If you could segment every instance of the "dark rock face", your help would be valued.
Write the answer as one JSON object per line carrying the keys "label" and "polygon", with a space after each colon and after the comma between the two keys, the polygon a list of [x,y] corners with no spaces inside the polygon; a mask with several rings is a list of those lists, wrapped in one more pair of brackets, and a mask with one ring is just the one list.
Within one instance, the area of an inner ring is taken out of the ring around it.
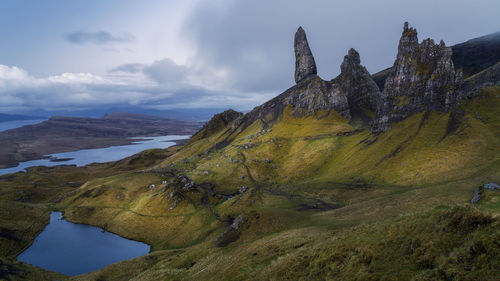
{"label": "dark rock face", "polygon": [[469,40],[463,43],[452,46],[453,53],[452,58],[455,65],[456,69],[463,69],[464,77],[468,77],[485,69],[499,62],[500,62],[500,31],[492,34]]}
{"label": "dark rock face", "polygon": [[389,67],[372,75],[372,77],[375,82],[381,91],[383,91],[385,84],[385,82],[387,78],[391,71],[392,67]]}
{"label": "dark rock face", "polygon": [[342,92],[346,94],[348,99],[348,103],[350,108],[350,115],[353,116],[358,111],[365,109],[375,112],[379,106],[380,100],[380,92],[378,87],[366,69],[360,63],[360,56],[358,52],[351,48],[346,55],[342,64],[341,65],[341,74],[332,81],[337,84],[338,84]]}
{"label": "dark rock face", "polygon": [[[463,75],[464,79],[482,71],[500,62],[500,32],[496,32],[488,35],[472,39],[462,43],[451,46],[452,52],[452,58],[455,68],[455,69],[463,71]],[[386,80],[390,72],[391,67],[371,75],[381,90],[383,90]]]}
{"label": "dark rock face", "polygon": [[291,105],[293,109],[292,115],[297,117],[309,115],[320,110],[334,110],[346,119],[351,119],[347,96],[337,84],[322,80],[319,76],[315,76],[311,79],[306,81],[307,82],[297,86],[284,100],[284,105]]}
{"label": "dark rock face", "polygon": [[[316,66],[311,52],[309,48],[304,30],[300,27],[295,36],[296,71],[295,75],[297,84],[287,90],[278,96],[252,110],[232,123],[232,131],[240,132],[258,119],[264,119],[268,116],[276,119],[288,105],[292,108],[292,115],[297,117],[310,115],[320,110],[333,110],[346,119],[351,120],[353,113],[360,109],[376,110],[380,101],[380,91],[367,70],[360,63],[359,53],[353,49],[349,50],[341,67],[341,75],[330,81],[325,81],[316,74]],[[221,146],[229,143],[225,141]]]}
{"label": "dark rock face", "polygon": [[427,39],[419,44],[416,30],[408,27],[408,23],[405,23],[403,33],[399,43],[397,58],[385,83],[381,98],[381,103],[377,111],[377,118],[373,131],[378,132],[385,131],[391,128],[392,123],[400,121],[414,113],[426,110],[433,110],[447,112],[455,102],[456,94],[461,82],[461,73],[455,71],[451,57],[452,53],[451,49],[445,46],[443,41],[436,45],[432,39]]}
{"label": "dark rock face", "polygon": [[307,40],[306,35],[302,27],[299,27],[295,35],[294,45],[296,61],[295,80],[297,84],[306,78],[317,74],[317,70],[314,58],[311,51]]}
{"label": "dark rock face", "polygon": [[334,110],[346,119],[350,119],[350,112],[346,94],[342,92],[338,84],[323,80],[319,76],[315,75],[302,81],[271,100],[257,107],[234,122],[233,131],[242,131],[258,119],[266,119],[267,116],[271,116],[274,119],[278,118],[287,106],[291,107],[293,116],[296,117],[306,116],[320,110]]}
{"label": "dark rock face", "polygon": [[[374,79],[360,62],[360,54],[355,50],[350,48],[341,66],[341,74],[330,81],[323,80],[317,74],[316,65],[303,29],[299,28],[295,35],[294,47],[296,58],[295,85],[276,97],[241,116],[235,115],[228,119],[237,118],[231,122],[230,135],[241,132],[260,118],[265,129],[281,116],[286,107],[291,107],[293,117],[312,115],[318,111],[335,111],[347,120],[360,119],[365,126],[373,124],[372,131],[377,133],[389,130],[394,122],[398,122],[418,112],[427,111],[455,112],[461,98],[475,89],[489,85],[500,85],[500,64],[492,66],[485,71],[467,79],[464,84],[461,71],[456,71],[452,59],[452,50],[442,42],[436,44],[432,39],[426,39],[419,43],[416,30],[405,23],[398,47],[398,54],[393,66],[375,75],[379,84],[385,83],[382,92]],[[216,148],[224,147],[231,142],[230,138],[216,144]],[[375,113],[375,119],[371,113]]]}

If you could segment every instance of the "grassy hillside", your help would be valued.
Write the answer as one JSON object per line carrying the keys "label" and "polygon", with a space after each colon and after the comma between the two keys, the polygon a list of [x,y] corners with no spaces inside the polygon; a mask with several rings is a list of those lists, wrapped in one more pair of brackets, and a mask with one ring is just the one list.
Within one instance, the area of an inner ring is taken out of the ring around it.
{"label": "grassy hillside", "polygon": [[[463,104],[459,118],[446,113],[422,112],[394,125],[390,131],[376,135],[344,119],[333,111],[321,112],[305,117],[293,117],[289,106],[276,118],[259,119],[239,132],[228,126],[217,126],[203,138],[193,140],[161,162],[146,169],[95,178],[87,182],[57,205],[69,220],[97,225],[130,238],[151,243],[153,252],[143,257],[116,264],[73,280],[121,280],[126,276],[133,276],[132,280],[194,279],[213,280],[320,280],[324,279],[341,280],[493,280],[498,271],[498,215],[500,211],[499,193],[484,190],[478,207],[467,207],[475,188],[485,183],[500,182],[498,140],[499,133],[500,87],[490,87],[482,90],[480,97]],[[238,216],[243,216],[243,223],[222,248],[215,241]],[[193,187],[187,187],[183,177],[193,181]]]}
{"label": "grassy hillside", "polygon": [[[14,257],[30,244],[47,222],[50,210],[61,210],[68,220],[96,225],[129,238],[150,243],[153,252],[145,256],[111,265],[99,271],[75,277],[70,280],[389,280],[494,280],[498,276],[500,192],[483,190],[480,205],[469,206],[473,190],[484,183],[499,182],[500,86],[483,88],[478,97],[463,104],[459,113],[422,112],[394,125],[390,131],[375,135],[355,122],[349,122],[333,111],[317,111],[314,115],[294,117],[290,105],[277,115],[267,116],[239,129],[222,121],[216,126],[205,126],[204,137],[194,138],[185,146],[144,152],[121,161],[78,168],[66,166],[34,169],[29,172],[0,177],[2,188],[0,245],[3,263],[20,273],[11,278],[51,279],[55,274],[15,262]],[[228,227],[240,217],[243,221],[235,228]]]}
{"label": "grassy hillside", "polygon": [[[485,95],[463,106],[464,114],[454,131],[450,132],[450,113],[424,112],[417,114],[395,125],[392,130],[376,135],[349,123],[334,112],[318,112],[314,115],[300,118],[291,117],[289,106],[277,120],[271,123],[264,119],[258,120],[237,135],[230,136],[227,128],[220,130],[209,137],[189,144],[178,153],[165,160],[159,167],[172,167],[199,182],[209,181],[215,182],[220,190],[234,191],[241,185],[299,183],[317,184],[330,182],[346,184],[397,185],[405,186],[435,184],[479,176],[484,170],[497,164],[498,156],[498,124],[494,118],[498,115],[499,101],[496,97],[500,91],[498,87],[491,87],[483,90]],[[214,146],[229,139],[231,142],[221,149],[209,150]]]}

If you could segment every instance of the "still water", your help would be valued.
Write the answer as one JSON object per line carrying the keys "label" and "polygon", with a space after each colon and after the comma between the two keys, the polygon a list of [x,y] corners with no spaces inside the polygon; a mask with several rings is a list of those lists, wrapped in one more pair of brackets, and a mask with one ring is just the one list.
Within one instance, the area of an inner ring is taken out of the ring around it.
{"label": "still water", "polygon": [[82,224],[75,224],[62,219],[62,214],[59,212],[51,212],[50,222],[35,240],[32,245],[17,257],[18,260],[24,262],[50,270],[72,276],[94,271],[116,262],[141,256],[149,253],[150,248],[147,244],[123,238],[115,234],[103,231],[101,228]]}
{"label": "still water", "polygon": [[[22,171],[26,168],[36,166],[50,166],[63,165],[61,164],[82,166],[96,162],[100,163],[119,160],[135,154],[144,150],[155,148],[166,148],[175,144],[174,140],[188,139],[191,136],[185,135],[169,135],[167,136],[136,138],[134,139],[141,139],[129,145],[113,146],[105,148],[91,149],[87,149],[69,152],[50,154],[46,156],[52,158],[50,159],[30,160],[32,161],[21,162],[18,166],[4,169],[0,169],[0,175]],[[66,160],[64,161],[54,161],[53,159]]]}

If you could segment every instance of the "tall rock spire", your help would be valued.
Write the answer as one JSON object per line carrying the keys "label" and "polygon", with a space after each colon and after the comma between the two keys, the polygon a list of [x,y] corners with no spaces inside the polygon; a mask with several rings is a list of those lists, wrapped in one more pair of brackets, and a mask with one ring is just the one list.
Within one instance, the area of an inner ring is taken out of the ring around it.
{"label": "tall rock spire", "polygon": [[314,58],[308,44],[306,34],[300,26],[295,34],[294,45],[296,61],[295,79],[296,83],[298,83],[308,77],[317,74],[317,70]]}

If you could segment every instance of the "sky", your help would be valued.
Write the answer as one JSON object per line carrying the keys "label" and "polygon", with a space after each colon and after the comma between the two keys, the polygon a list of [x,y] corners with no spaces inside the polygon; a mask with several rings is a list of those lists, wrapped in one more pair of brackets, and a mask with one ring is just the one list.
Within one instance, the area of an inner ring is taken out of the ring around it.
{"label": "sky", "polygon": [[371,0],[309,0],[187,0],[181,1],[161,0],[0,0],[0,113],[54,112],[60,110],[80,112],[93,108],[134,107],[152,111],[213,108],[222,110],[229,108],[243,111],[250,110],[294,85],[294,67],[293,36],[299,25],[305,29],[321,77],[327,81],[338,75],[343,57],[351,47],[359,51],[362,63],[372,74],[392,65],[396,55],[398,41],[405,21],[418,30],[420,40],[430,37],[436,41],[443,39],[448,46],[500,30],[500,0],[422,0],[418,1],[394,0],[375,1]]}

